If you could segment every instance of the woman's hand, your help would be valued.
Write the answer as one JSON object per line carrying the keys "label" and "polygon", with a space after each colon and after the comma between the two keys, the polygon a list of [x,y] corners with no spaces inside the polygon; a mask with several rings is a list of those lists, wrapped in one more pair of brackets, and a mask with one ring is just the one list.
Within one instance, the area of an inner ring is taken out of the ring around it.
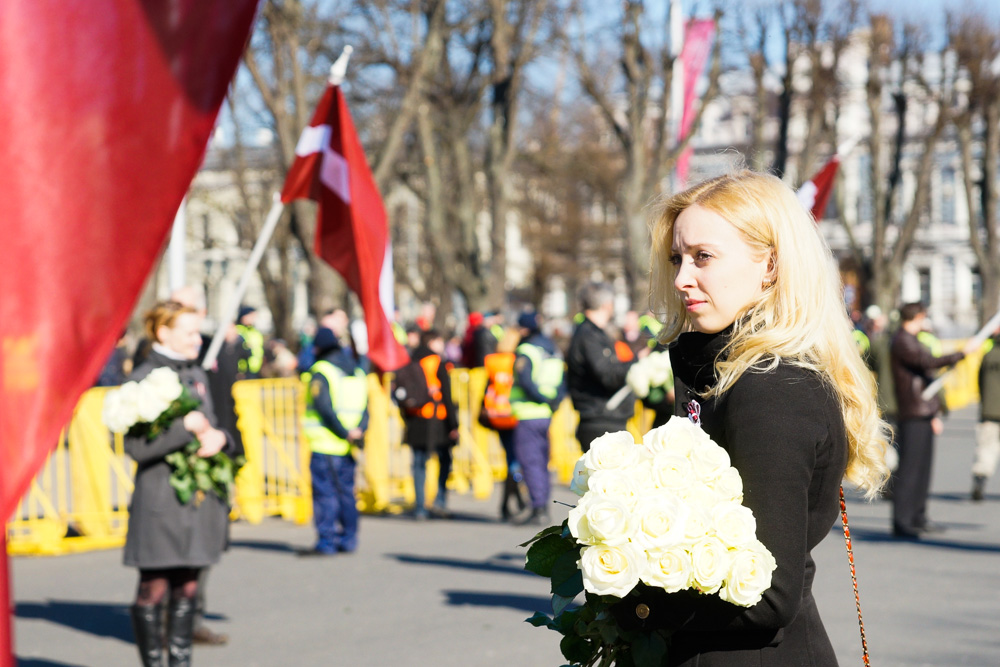
{"label": "woman's hand", "polygon": [[183,424],[185,429],[199,437],[204,432],[211,429],[211,425],[206,416],[202,413],[198,411],[193,411],[186,414],[183,418]]}
{"label": "woman's hand", "polygon": [[197,453],[198,457],[207,458],[213,456],[219,452],[226,446],[227,440],[225,433],[217,429],[210,428],[197,436],[201,445]]}

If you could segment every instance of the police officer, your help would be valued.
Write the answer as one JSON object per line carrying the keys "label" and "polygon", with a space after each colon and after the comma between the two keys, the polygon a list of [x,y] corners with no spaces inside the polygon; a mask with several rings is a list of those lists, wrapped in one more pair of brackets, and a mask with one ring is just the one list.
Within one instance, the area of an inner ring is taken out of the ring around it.
{"label": "police officer", "polygon": [[514,367],[515,377],[510,399],[513,412],[518,421],[514,429],[514,448],[531,501],[531,512],[516,523],[521,524],[544,524],[548,522],[548,504],[551,493],[551,482],[548,470],[550,444],[548,431],[552,415],[566,396],[565,365],[553,341],[541,332],[536,312],[525,312],[520,315],[518,322],[522,336],[522,343],[517,347]]}
{"label": "police officer", "polygon": [[236,328],[242,340],[243,352],[238,363],[239,371],[243,379],[252,379],[260,377],[260,373],[264,358],[264,336],[255,326],[257,315],[257,311],[254,307],[245,305],[240,307],[238,314]]}
{"label": "police officer", "polygon": [[363,436],[368,424],[367,400],[368,392],[366,374],[351,354],[342,348],[335,334],[328,328],[319,328],[314,341],[317,360],[303,378],[308,387],[304,431],[312,453],[310,463],[314,516],[317,533],[317,542],[314,548],[300,553],[304,555],[328,555],[356,551],[359,514],[354,493],[355,464],[351,448],[363,446]]}

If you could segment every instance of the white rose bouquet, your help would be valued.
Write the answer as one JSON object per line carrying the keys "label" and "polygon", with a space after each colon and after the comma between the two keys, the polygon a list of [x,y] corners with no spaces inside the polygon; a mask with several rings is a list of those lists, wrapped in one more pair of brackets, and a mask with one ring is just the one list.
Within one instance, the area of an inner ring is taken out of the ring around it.
{"label": "white rose bouquet", "polygon": [[[551,579],[554,616],[537,613],[527,622],[553,629],[564,635],[560,649],[573,665],[660,665],[667,652],[671,628],[641,631],[620,627],[611,608],[628,595],[653,589],[690,595],[715,595],[732,604],[748,607],[756,604],[770,585],[776,562],[768,550],[756,537],[756,522],[751,510],[742,505],[742,482],[726,451],[690,420],[674,416],[668,423],[647,433],[640,445],[626,432],[609,433],[595,440],[575,468],[571,489],[582,497],[563,524],[545,529],[528,542],[526,569]],[[584,591],[585,604],[571,609],[572,600]]]}
{"label": "white rose bouquet", "polygon": [[[200,400],[191,394],[182,383],[177,373],[169,368],[160,366],[140,381],[130,381],[107,393],[102,412],[103,421],[111,431],[151,440],[167,429],[175,419],[182,418],[200,405]],[[168,454],[165,459],[173,469],[169,480],[180,501],[185,504],[194,496],[199,503],[206,492],[213,492],[227,503],[236,472],[245,462],[244,457],[238,456],[233,459],[221,452],[207,458],[196,455],[201,445],[196,438],[182,449]]]}
{"label": "white rose bouquet", "polygon": [[607,408],[612,411],[631,394],[643,401],[652,404],[659,404],[663,402],[673,387],[673,375],[668,350],[652,352],[632,365],[627,372],[625,385],[608,400]]}

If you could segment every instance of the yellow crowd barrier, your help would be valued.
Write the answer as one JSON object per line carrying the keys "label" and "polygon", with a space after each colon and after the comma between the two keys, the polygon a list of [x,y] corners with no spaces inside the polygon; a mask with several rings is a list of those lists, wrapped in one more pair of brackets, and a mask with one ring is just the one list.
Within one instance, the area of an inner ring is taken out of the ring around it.
{"label": "yellow crowd barrier", "polygon": [[[110,433],[100,417],[107,388],[95,388],[84,393],[61,439],[7,524],[8,552],[12,554],[55,554],[119,546],[124,543],[134,466],[124,453],[122,438]],[[310,453],[303,436],[304,390],[298,379],[243,380],[234,385],[239,427],[246,450],[247,463],[238,476],[232,516],[254,523],[275,515],[301,524],[311,521],[312,505],[309,466]],[[369,426],[359,460],[358,503],[362,511],[399,513],[414,502],[410,449],[405,446],[403,420],[390,395],[390,377],[369,376]],[[453,466],[447,485],[452,491],[482,500],[491,497],[495,482],[506,477],[506,461],[496,433],[479,425],[478,418],[487,379],[485,369],[456,369],[452,373],[452,396],[458,412],[459,440],[453,451]],[[568,483],[581,450],[574,435],[579,418],[568,399],[553,416],[550,428],[551,453],[550,466],[560,483]],[[955,410],[978,400],[977,374],[982,355],[971,355],[949,373],[944,390],[948,406]],[[648,430],[653,414],[639,405],[627,428],[637,437]],[[432,501],[437,489],[437,465],[434,459],[428,464],[426,497]]]}

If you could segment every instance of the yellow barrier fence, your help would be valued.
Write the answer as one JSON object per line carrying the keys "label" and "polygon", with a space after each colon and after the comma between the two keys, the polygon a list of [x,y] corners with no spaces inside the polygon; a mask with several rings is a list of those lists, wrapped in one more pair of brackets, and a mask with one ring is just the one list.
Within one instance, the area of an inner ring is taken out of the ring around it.
{"label": "yellow barrier fence", "polygon": [[[107,388],[95,388],[84,393],[64,434],[7,525],[8,551],[12,554],[55,554],[119,546],[124,542],[134,467],[123,451],[122,437],[110,433],[100,417]],[[304,405],[303,389],[298,379],[268,379],[237,382],[234,387],[239,426],[247,454],[247,464],[238,476],[232,516],[255,523],[274,515],[302,524],[311,520],[312,506],[308,448],[301,427]],[[358,503],[362,511],[398,513],[414,502],[410,449],[403,442],[403,421],[390,396],[390,377],[369,376],[369,427],[359,461]],[[487,379],[485,369],[456,369],[452,374],[452,392],[459,416],[459,443],[453,450],[453,467],[448,482],[449,489],[482,500],[489,498],[496,482],[506,476],[506,461],[496,433],[477,423]],[[574,433],[579,419],[568,400],[554,414],[550,428],[551,452],[550,466],[560,483],[568,483],[581,450]],[[964,359],[949,375],[944,389],[949,408],[958,409],[978,400],[977,375],[981,354]],[[637,405],[636,415],[627,426],[636,437],[648,430],[653,414]],[[437,463],[432,458],[428,468],[426,497],[432,501],[437,489]]]}

